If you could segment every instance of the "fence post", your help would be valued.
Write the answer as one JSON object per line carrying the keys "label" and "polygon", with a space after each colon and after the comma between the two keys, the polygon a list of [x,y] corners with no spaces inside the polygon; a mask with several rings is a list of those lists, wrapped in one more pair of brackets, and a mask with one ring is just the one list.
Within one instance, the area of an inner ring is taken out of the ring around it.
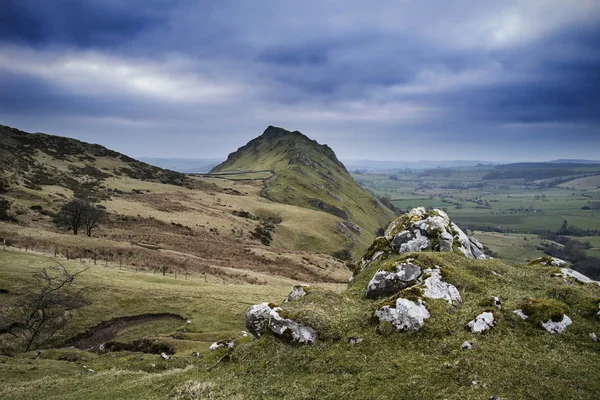
{"label": "fence post", "polygon": [[69,260],[69,252],[68,248],[66,249],[65,250],[66,259]]}
{"label": "fence post", "polygon": [[3,242],[3,249],[6,250],[6,240],[4,237]]}

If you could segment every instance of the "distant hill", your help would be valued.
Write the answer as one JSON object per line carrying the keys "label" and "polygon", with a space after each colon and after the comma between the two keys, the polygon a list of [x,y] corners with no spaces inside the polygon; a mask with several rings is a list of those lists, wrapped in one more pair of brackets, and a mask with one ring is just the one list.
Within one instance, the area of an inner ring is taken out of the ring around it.
{"label": "distant hill", "polygon": [[175,157],[171,158],[151,157],[138,157],[139,160],[158,167],[167,169],[183,173],[204,173],[208,172],[224,160],[223,159],[213,158],[208,159],[198,158],[179,158]]}
{"label": "distant hill", "polygon": [[115,176],[182,186],[192,186],[192,180],[182,173],[155,167],[99,145],[87,143],[74,139],[40,133],[28,133],[0,124],[0,175],[5,183],[34,190],[41,190],[43,186],[59,186],[73,191],[75,197],[94,199],[104,198],[108,195],[104,181]]}
{"label": "distant hill", "polygon": [[564,164],[600,164],[600,160],[595,160],[575,159],[559,159],[557,160],[549,161],[549,163]]}
{"label": "distant hill", "polygon": [[377,229],[384,226],[395,217],[393,212],[386,207],[363,188],[350,176],[343,163],[339,161],[333,150],[326,145],[320,144],[297,131],[291,132],[281,128],[269,126],[262,135],[254,139],[228,156],[227,160],[213,169],[212,173],[273,170],[273,175],[264,181],[263,196],[277,202],[315,209],[334,215],[340,219],[339,230],[349,239],[353,240],[357,246],[363,247],[375,237]]}
{"label": "distant hill", "polygon": [[448,168],[467,167],[487,165],[487,166],[500,164],[497,162],[474,160],[444,160],[440,161],[424,160],[416,161],[412,162],[408,161],[389,161],[367,160],[344,160],[345,165],[351,170],[382,171],[397,169],[419,169],[442,168]]}

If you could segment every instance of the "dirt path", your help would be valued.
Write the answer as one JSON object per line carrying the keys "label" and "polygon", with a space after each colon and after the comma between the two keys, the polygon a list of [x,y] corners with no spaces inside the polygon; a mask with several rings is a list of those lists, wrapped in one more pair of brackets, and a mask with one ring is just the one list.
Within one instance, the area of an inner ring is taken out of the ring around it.
{"label": "dirt path", "polygon": [[66,344],[81,349],[88,349],[110,341],[122,331],[133,326],[140,325],[151,322],[160,321],[166,321],[183,322],[184,318],[176,314],[168,313],[159,313],[155,314],[144,314],[114,318],[103,322],[94,327],[90,328],[85,332],[70,339]]}

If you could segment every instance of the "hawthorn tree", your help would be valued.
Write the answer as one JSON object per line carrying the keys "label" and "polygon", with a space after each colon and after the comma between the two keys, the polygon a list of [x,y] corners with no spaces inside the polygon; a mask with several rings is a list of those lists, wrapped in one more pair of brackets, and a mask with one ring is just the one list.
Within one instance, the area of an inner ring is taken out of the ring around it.
{"label": "hawthorn tree", "polygon": [[92,230],[101,222],[106,219],[106,212],[103,210],[93,205],[87,201],[79,199],[73,199],[62,206],[60,210],[55,217],[54,221],[58,226],[65,227],[73,231],[73,234],[77,235],[80,228],[85,227],[87,236],[91,236]]}
{"label": "hawthorn tree", "polygon": [[12,302],[0,306],[0,354],[12,356],[20,352],[26,352],[39,349],[60,336],[67,326],[74,311],[88,304],[83,295],[83,288],[78,288],[76,284],[76,278],[88,268],[75,273],[70,272],[59,262],[56,266],[44,269],[33,274],[22,292],[11,298]]}

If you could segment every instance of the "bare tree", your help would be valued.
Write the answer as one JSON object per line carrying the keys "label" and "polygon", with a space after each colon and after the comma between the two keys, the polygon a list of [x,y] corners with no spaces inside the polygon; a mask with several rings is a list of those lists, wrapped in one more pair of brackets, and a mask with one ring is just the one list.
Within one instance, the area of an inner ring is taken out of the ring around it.
{"label": "bare tree", "polygon": [[104,210],[94,206],[89,205],[84,215],[83,222],[86,228],[86,233],[88,237],[90,237],[93,229],[97,226],[97,224],[105,220],[107,215],[107,214]]}
{"label": "bare tree", "polygon": [[14,297],[12,302],[0,307],[0,354],[12,356],[21,351],[29,351],[38,349],[48,344],[53,340],[58,338],[68,325],[73,312],[87,304],[83,294],[83,288],[78,288],[75,283],[77,277],[87,269],[74,273],[69,272],[61,263],[56,266],[44,269],[33,274],[22,293]]}

